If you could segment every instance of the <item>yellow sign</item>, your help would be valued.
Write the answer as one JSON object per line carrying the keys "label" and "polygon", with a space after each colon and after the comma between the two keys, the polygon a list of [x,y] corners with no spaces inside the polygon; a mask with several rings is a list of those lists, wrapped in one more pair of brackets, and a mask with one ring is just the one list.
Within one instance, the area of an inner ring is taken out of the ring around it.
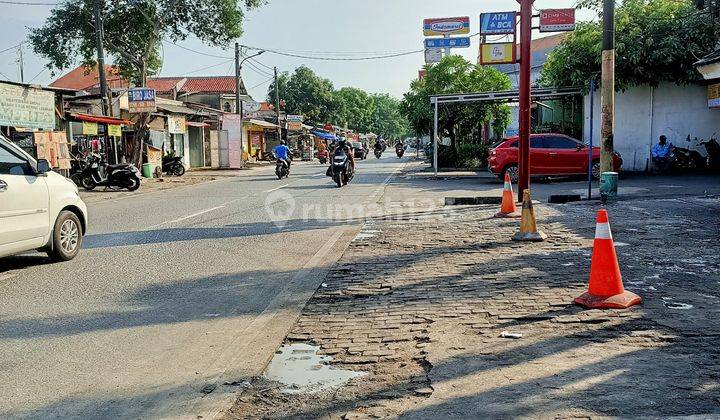
{"label": "yellow sign", "polygon": [[98,135],[98,124],[93,122],[91,122],[83,121],[83,134],[86,135]]}
{"label": "yellow sign", "polygon": [[118,137],[122,136],[122,132],[121,127],[120,125],[108,125],[108,135],[110,136],[114,136]]}
{"label": "yellow sign", "polygon": [[516,63],[516,50],[515,43],[509,42],[511,43],[499,43],[481,44],[480,49],[479,61],[481,65],[494,64],[501,64]]}
{"label": "yellow sign", "polygon": [[708,86],[708,108],[720,108],[720,84],[714,84]]}
{"label": "yellow sign", "polygon": [[184,134],[187,130],[187,126],[185,117],[181,116],[168,116],[168,128],[169,133],[174,134]]}

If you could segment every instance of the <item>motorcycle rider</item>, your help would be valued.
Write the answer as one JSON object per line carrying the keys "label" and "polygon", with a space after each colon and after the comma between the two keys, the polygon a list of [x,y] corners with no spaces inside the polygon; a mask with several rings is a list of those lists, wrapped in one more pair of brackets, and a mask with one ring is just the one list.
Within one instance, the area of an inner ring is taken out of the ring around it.
{"label": "motorcycle rider", "polygon": [[328,176],[332,176],[332,170],[334,161],[334,157],[338,152],[339,150],[343,150],[350,161],[351,167],[354,174],[355,168],[355,162],[354,153],[351,145],[344,137],[340,137],[336,143],[334,143],[335,147],[332,148],[332,152],[330,156],[330,166],[325,174]]}
{"label": "motorcycle rider", "polygon": [[668,169],[671,163],[669,156],[672,149],[672,144],[667,142],[667,138],[664,134],[659,137],[659,143],[653,146],[651,153],[653,162],[659,171],[664,172]]}
{"label": "motorcycle rider", "polygon": [[290,150],[286,144],[284,140],[281,140],[279,145],[277,145],[273,150],[274,155],[275,153],[276,158],[282,160],[286,163],[288,167],[288,171],[290,170],[291,162],[289,158]]}

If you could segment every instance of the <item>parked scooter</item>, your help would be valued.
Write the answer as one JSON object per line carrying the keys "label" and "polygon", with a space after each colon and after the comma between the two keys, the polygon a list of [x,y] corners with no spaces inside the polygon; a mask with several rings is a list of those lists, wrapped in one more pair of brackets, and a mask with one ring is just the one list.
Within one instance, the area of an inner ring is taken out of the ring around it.
{"label": "parked scooter", "polygon": [[318,159],[320,164],[324,164],[323,165],[327,163],[329,158],[329,153],[327,149],[325,149],[323,150],[318,152],[317,155]]}
{"label": "parked scooter", "polygon": [[185,174],[186,169],[183,164],[181,156],[165,155],[162,160],[162,172],[167,174],[177,176],[179,177]]}
{"label": "parked scooter", "polygon": [[708,141],[702,141],[698,144],[705,147],[707,154],[706,160],[707,168],[713,171],[720,171],[720,145],[714,135]]}
{"label": "parked scooter", "polygon": [[405,150],[405,148],[403,145],[399,144],[397,145],[396,146],[396,153],[398,158],[402,158],[404,154]]}
{"label": "parked scooter", "polygon": [[341,187],[349,182],[354,177],[354,173],[350,159],[343,148],[337,148],[334,154],[333,163],[331,167],[331,174],[333,179],[337,185],[337,187]]}
{"label": "parked scooter", "polygon": [[101,156],[96,154],[92,154],[87,157],[87,164],[83,170],[81,184],[87,190],[92,190],[98,186],[123,188],[132,191],[137,190],[140,186],[141,175],[139,170],[132,164],[109,165],[105,162],[103,162]]}
{"label": "parked scooter", "polygon": [[[705,168],[706,160],[698,151],[689,148],[685,148],[672,145],[670,160],[673,162],[673,169],[680,171],[693,171]],[[691,142],[689,134],[686,140],[690,146]]]}

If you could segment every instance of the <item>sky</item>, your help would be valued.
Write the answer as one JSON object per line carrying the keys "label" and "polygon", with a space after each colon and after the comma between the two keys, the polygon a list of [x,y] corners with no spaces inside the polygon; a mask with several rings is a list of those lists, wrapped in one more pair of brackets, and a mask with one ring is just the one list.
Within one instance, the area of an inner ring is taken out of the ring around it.
{"label": "sky", "polygon": [[[422,20],[426,18],[470,16],[471,34],[479,31],[479,13],[484,12],[497,12],[519,10],[517,0],[269,0],[268,4],[247,13],[244,25],[244,34],[238,41],[244,45],[304,55],[331,57],[357,57],[419,50],[423,48]],[[263,64],[244,65],[242,75],[251,95],[257,100],[264,100],[271,79],[272,67],[277,66],[279,70],[291,72],[302,64],[310,67],[320,76],[330,79],[336,88],[350,86],[360,88],[372,93],[387,93],[400,99],[424,63],[423,52],[380,60],[356,61],[323,61],[289,57],[266,52],[256,60]],[[164,62],[160,76],[232,75],[233,70],[233,47],[209,47],[193,37],[176,45],[164,42]],[[0,4],[0,52],[27,39],[27,27],[40,27],[50,13],[50,6]],[[58,77],[43,69],[46,60],[34,54],[26,44],[23,51],[25,80],[47,85]],[[18,50],[14,48],[0,53],[0,79],[19,80]],[[479,37],[472,37],[470,49],[453,49],[453,53],[462,55],[472,62],[476,62],[479,45]],[[539,9],[573,7],[573,0],[536,0],[535,7]],[[578,11],[578,20],[589,20],[595,17],[590,11]],[[180,46],[206,54],[194,53]],[[535,33],[534,38],[546,35]]]}

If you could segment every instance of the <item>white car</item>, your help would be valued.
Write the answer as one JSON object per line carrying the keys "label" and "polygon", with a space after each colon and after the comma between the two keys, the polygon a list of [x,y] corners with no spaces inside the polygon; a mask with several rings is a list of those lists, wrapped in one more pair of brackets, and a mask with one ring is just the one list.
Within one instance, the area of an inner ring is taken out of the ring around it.
{"label": "white car", "polygon": [[48,161],[43,159],[37,161],[0,134],[0,257],[35,250],[45,251],[53,259],[59,261],[68,261],[75,257],[81,248],[83,236],[87,229],[87,207],[80,197],[75,184],[59,174],[51,171]]}

